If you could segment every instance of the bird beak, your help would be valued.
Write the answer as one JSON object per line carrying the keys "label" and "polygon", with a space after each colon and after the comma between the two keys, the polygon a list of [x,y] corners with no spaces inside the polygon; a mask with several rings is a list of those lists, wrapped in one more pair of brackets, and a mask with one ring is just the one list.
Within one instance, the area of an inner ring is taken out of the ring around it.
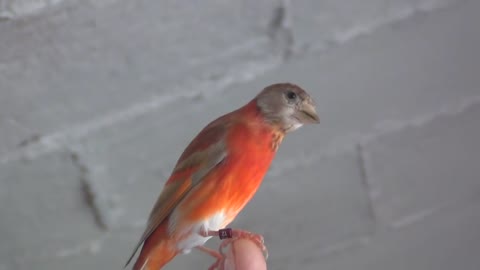
{"label": "bird beak", "polygon": [[320,122],[319,116],[317,114],[315,107],[310,103],[304,102],[299,109],[297,116],[300,121],[305,124],[316,124]]}

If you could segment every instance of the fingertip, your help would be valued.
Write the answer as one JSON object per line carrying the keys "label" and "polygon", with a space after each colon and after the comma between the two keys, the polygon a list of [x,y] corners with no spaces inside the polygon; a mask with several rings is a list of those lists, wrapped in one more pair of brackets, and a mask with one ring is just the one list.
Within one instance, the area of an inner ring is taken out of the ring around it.
{"label": "fingertip", "polygon": [[227,270],[266,270],[267,268],[265,258],[261,249],[253,242],[249,240],[245,239],[240,239],[233,242],[228,250],[226,255],[225,268]]}

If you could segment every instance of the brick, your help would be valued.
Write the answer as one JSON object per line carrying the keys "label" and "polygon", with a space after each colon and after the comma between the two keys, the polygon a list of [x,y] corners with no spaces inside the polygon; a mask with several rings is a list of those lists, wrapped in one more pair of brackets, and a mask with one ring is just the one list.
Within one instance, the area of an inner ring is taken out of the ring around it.
{"label": "brick", "polygon": [[448,204],[468,199],[480,195],[480,188],[478,160],[480,160],[480,145],[477,140],[480,136],[480,129],[478,122],[480,115],[480,104],[473,104],[460,113],[448,115],[440,115],[431,120],[417,126],[409,126],[396,132],[382,136],[366,144],[364,148],[368,181],[374,195],[374,205],[376,213],[386,223],[392,225],[400,225],[414,221],[424,215],[443,207]]}
{"label": "brick", "polygon": [[24,160],[0,166],[0,215],[2,219],[0,227],[0,234],[2,238],[0,245],[1,254],[0,261],[5,262],[11,261],[11,264],[16,265],[26,260],[53,256],[61,249],[75,246],[86,239],[98,237],[101,233],[96,225],[91,212],[86,203],[82,193],[78,169],[71,162],[68,154],[60,153],[53,153],[40,159],[28,162]]}
{"label": "brick", "polygon": [[[323,258],[320,269],[331,270],[343,270],[347,269],[368,270],[374,270],[389,269],[393,270],[416,269],[429,269],[448,270],[453,269],[476,270],[480,264],[480,259],[478,255],[480,251],[480,237],[478,230],[480,223],[480,203],[477,199],[476,203],[454,205],[417,223],[399,230],[385,232],[377,235],[363,246],[358,246],[332,256]],[[312,264],[306,263],[301,268],[307,270],[319,269],[319,264]]]}

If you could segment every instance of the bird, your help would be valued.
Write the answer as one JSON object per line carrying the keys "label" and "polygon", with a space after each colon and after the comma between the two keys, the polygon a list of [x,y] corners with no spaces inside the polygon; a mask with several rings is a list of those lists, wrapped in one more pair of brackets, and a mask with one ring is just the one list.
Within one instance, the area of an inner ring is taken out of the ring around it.
{"label": "bird", "polygon": [[[221,269],[224,258],[222,248],[232,241],[239,238],[248,238],[255,242],[262,250],[266,251],[262,236],[243,230],[226,228],[252,198],[258,189],[272,162],[285,135],[307,124],[320,123],[313,98],[299,86],[291,83],[276,83],[266,87],[249,102],[237,109],[222,116],[211,122],[196,135],[180,156],[170,176],[164,186],[150,213],[145,230],[124,267],[128,266],[137,252],[142,247],[139,255],[133,265],[133,270],[160,270],[177,255],[189,253],[194,248],[214,257],[217,261],[208,269]],[[219,251],[202,246],[213,236],[228,238],[222,242]]]}

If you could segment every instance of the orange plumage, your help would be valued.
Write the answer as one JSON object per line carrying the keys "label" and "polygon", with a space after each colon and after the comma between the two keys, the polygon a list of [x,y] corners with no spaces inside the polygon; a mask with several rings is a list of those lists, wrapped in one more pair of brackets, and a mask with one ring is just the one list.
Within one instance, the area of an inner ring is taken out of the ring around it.
{"label": "orange plumage", "polygon": [[244,106],[215,120],[206,126],[191,142],[180,157],[159,198],[153,208],[145,231],[135,251],[143,244],[142,250],[133,268],[135,270],[158,270],[180,253],[187,253],[193,248],[201,246],[211,237],[204,234],[221,229],[230,223],[253,196],[259,187],[286,132],[293,130],[306,123],[318,123],[313,101],[305,91],[293,84],[275,84],[266,88],[251,101]]}

